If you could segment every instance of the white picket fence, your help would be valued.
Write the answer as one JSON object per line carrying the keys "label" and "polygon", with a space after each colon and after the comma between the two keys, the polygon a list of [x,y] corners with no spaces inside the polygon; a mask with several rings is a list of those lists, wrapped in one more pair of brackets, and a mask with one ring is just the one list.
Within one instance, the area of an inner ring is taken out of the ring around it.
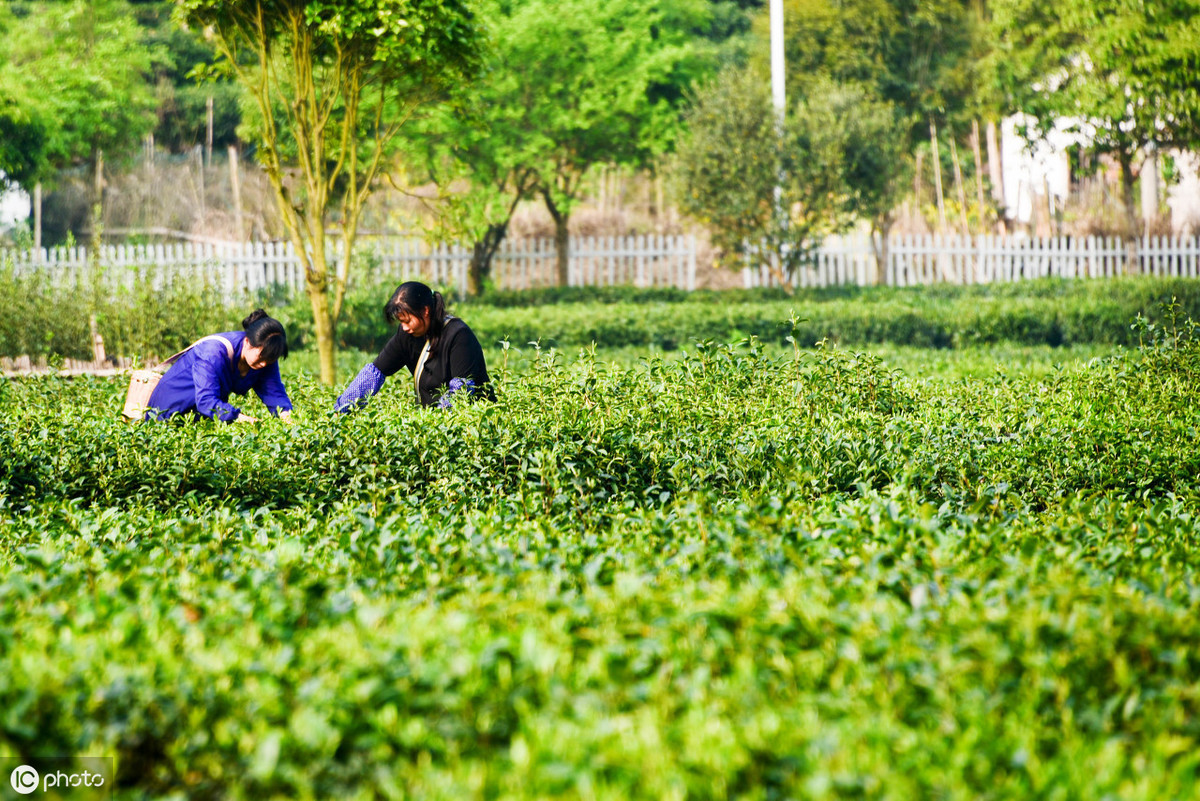
{"label": "white picket fence", "polygon": [[[1200,237],[1145,237],[1130,242],[1114,237],[1031,237],[905,235],[890,237],[883,282],[897,287],[941,283],[969,284],[1016,281],[1050,277],[1073,278],[1100,278],[1124,275],[1146,275],[1200,278]],[[873,281],[877,259],[867,235],[829,238],[815,254],[811,265],[799,269],[791,279],[796,287],[820,287],[849,284],[866,285]],[[777,286],[779,282],[766,265],[743,269],[743,282],[746,287]]]}
{"label": "white picket fence", "polygon": [[[103,246],[97,255],[82,247],[47,249],[39,251],[0,251],[0,263],[11,263],[24,274],[40,269],[56,285],[77,286],[96,277],[97,264],[103,281],[131,284],[140,277],[149,277],[156,287],[184,280],[220,287],[230,294],[240,290],[252,292],[280,286],[295,290],[303,288],[305,277],[299,260],[290,242],[192,243]],[[568,281],[569,286],[604,285],[696,289],[697,245],[695,236],[636,236],[632,237],[576,237],[569,242]],[[430,245],[416,238],[390,237],[361,239],[357,259],[370,266],[370,280],[421,280],[465,294],[471,249],[462,245]],[[500,290],[557,286],[557,254],[552,239],[505,240],[493,258],[492,279]],[[331,246],[328,257],[331,270],[342,251],[339,241]]]}
{"label": "white picket fence", "polygon": [[[1100,237],[1064,238],[892,236],[882,280],[888,285],[907,286],[947,282],[965,284],[1023,280],[1043,277],[1096,278],[1130,274],[1187,277],[1200,277],[1200,238],[1144,238],[1132,241]],[[39,273],[55,285],[79,286],[90,280],[129,285],[146,276],[157,286],[183,281],[221,287],[230,294],[279,287],[294,290],[303,287],[304,275],[291,244],[282,242],[104,246],[96,257],[83,247],[30,251],[0,251],[0,264],[11,264],[21,273]],[[570,286],[697,287],[697,240],[691,236],[643,236],[635,237],[579,237],[571,239],[568,280]],[[471,249],[461,245],[430,245],[414,238],[390,237],[362,240],[358,259],[370,266],[370,278],[357,274],[357,281],[419,279],[464,294]],[[811,260],[790,278],[795,287],[815,287],[873,283],[877,258],[867,236],[830,237]],[[500,290],[556,286],[556,253],[552,239],[505,241],[494,257],[492,279]],[[744,268],[742,283],[748,288],[777,285],[777,280],[765,265]],[[333,246],[330,262],[340,254]]]}

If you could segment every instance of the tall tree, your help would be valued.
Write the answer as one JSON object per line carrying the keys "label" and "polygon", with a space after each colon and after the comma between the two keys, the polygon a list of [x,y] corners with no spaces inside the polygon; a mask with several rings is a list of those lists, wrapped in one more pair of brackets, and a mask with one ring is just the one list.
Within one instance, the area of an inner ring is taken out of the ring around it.
{"label": "tall tree", "polygon": [[[848,115],[843,125],[859,127],[859,136],[847,154],[850,163],[863,166],[841,172],[847,194],[855,198],[855,212],[872,225],[878,260],[886,261],[886,238],[914,167],[915,155],[931,127],[968,129],[976,76],[972,57],[979,29],[965,0],[786,0],[784,31],[788,95],[817,103],[830,84],[841,87]],[[765,77],[768,65],[761,49],[750,65]],[[765,16],[758,19],[756,29],[761,39],[767,36]]]}
{"label": "tall tree", "polygon": [[[969,122],[966,111],[976,91],[976,66],[971,58],[978,34],[974,13],[966,0],[785,0],[785,43],[788,96],[812,96],[812,85],[827,81],[860,86],[895,107],[912,128],[913,142],[920,140],[931,116],[940,125]],[[761,47],[751,65],[764,76],[769,65]],[[755,26],[761,40],[767,36],[767,21],[761,16]]]}
{"label": "tall tree", "polygon": [[708,8],[701,0],[683,0],[670,4],[655,4],[640,0],[507,0],[496,5],[498,14],[492,20],[499,62],[489,76],[498,83],[494,113],[506,116],[525,131],[520,148],[524,164],[533,168],[537,176],[536,188],[555,222],[558,283],[567,283],[569,220],[588,171],[601,163],[643,166],[670,149],[677,133],[684,88],[707,67],[693,47],[693,30],[707,18]]}
{"label": "tall tree", "polygon": [[1083,136],[1093,153],[1110,155],[1120,166],[1123,200],[1131,232],[1136,229],[1135,166],[1153,149],[1172,147],[1187,149],[1200,146],[1200,86],[1195,78],[1200,65],[1200,0],[1147,0],[1135,4],[1112,0],[1068,0],[1050,5],[1024,0],[994,0],[991,7],[999,45],[996,69],[1001,70],[1012,110],[1024,111],[1036,118],[1035,131],[1048,132],[1061,120]]}
{"label": "tall tree", "polygon": [[0,93],[0,187],[19,186],[24,187],[33,185],[45,162],[45,151],[46,131],[41,121],[33,116],[15,99]]}
{"label": "tall tree", "polygon": [[29,173],[32,180],[50,180],[58,170],[89,161],[95,162],[100,152],[115,157],[137,150],[144,135],[154,126],[154,96],[150,78],[156,64],[169,58],[165,52],[146,43],[127,0],[28,0],[14,3],[6,38],[7,61],[0,59],[0,82],[30,118],[41,122],[45,136],[41,158]]}
{"label": "tall tree", "polygon": [[907,191],[913,168],[911,153],[912,144],[905,118],[894,105],[880,98],[859,84],[845,84],[839,86],[842,114],[841,124],[844,137],[842,171],[843,191],[849,195],[848,208],[855,216],[870,222],[876,266],[875,283],[882,283],[889,258],[888,237],[896,219],[896,211]]}
{"label": "tall tree", "polygon": [[[46,133],[42,121],[37,117],[32,109],[22,104],[13,87],[0,83],[0,186],[32,186],[45,161],[45,145]],[[9,60],[10,36],[14,21],[11,6],[0,7],[0,76],[12,75],[5,67]]]}
{"label": "tall tree", "polygon": [[158,119],[154,133],[155,146],[169,152],[184,152],[199,145],[208,143],[210,121],[212,146],[221,149],[238,143],[237,129],[242,117],[238,106],[243,91],[226,72],[195,67],[211,64],[217,57],[212,45],[200,31],[180,27],[173,18],[176,0],[129,0],[148,44],[170,53],[170,60],[156,65],[154,80]]}
{"label": "tall tree", "polygon": [[[709,73],[722,55],[717,43],[739,32],[737,3],[694,0],[658,5],[640,0],[488,0],[481,5],[481,16],[487,19],[493,45],[481,79],[457,92],[455,102],[413,132],[415,162],[426,164],[449,198],[442,218],[447,234],[466,234],[474,243],[469,285],[474,292],[487,279],[491,257],[504,237],[518,202],[540,196],[555,222],[557,256],[556,273],[559,284],[567,282],[569,220],[588,172],[599,163],[644,167],[673,146],[685,89],[698,76]],[[722,9],[723,23],[718,30],[710,30],[712,8]]]}
{"label": "tall tree", "polygon": [[849,139],[845,121],[856,99],[829,85],[819,102],[796,101],[781,121],[772,105],[767,85],[753,72],[729,69],[701,90],[687,115],[688,133],[679,146],[675,159],[678,200],[683,211],[708,226],[714,242],[728,266],[741,266],[748,259],[766,262],[784,287],[825,235],[846,225],[851,198],[844,189]]}
{"label": "tall tree", "polygon": [[403,160],[408,172],[417,181],[433,181],[439,188],[431,234],[438,240],[470,240],[473,253],[468,268],[468,295],[479,295],[489,279],[493,257],[507,235],[509,225],[519,203],[534,197],[537,184],[535,137],[516,102],[526,87],[525,71],[510,61],[506,50],[511,2],[483,2],[479,11],[481,19],[488,20],[491,37],[479,78],[453,88],[446,100],[415,118],[402,134]]}
{"label": "tall tree", "polygon": [[[253,127],[260,160],[272,186],[286,228],[305,269],[307,294],[313,311],[321,380],[328,385],[336,381],[335,332],[348,282],[361,212],[393,150],[397,134],[415,109],[438,98],[451,84],[468,79],[479,66],[481,39],[477,20],[464,0],[179,0],[179,17],[193,27],[210,30],[225,63],[252,97],[258,118]],[[327,228],[337,211],[342,257],[331,267],[327,254]]]}

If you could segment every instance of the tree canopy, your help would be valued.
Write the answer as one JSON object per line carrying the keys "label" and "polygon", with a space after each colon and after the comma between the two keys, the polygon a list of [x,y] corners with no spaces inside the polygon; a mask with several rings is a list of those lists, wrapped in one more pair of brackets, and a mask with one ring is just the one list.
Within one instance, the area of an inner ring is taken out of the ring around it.
{"label": "tree canopy", "polygon": [[[544,202],[555,222],[564,274],[568,223],[596,168],[608,165],[657,170],[682,136],[689,88],[723,69],[749,69],[768,82],[768,24],[764,0],[418,0],[10,0],[0,4],[0,171],[6,181],[30,187],[103,155],[110,162],[137,151],[151,131],[159,148],[180,153],[205,140],[206,105],[213,105],[214,145],[248,142],[277,186],[293,240],[312,250],[319,236],[309,212],[348,232],[383,170],[406,170],[419,180],[435,179],[455,202],[443,204],[445,233],[472,239],[481,258],[502,238],[516,203],[534,197]],[[968,131],[1003,114],[1024,113],[1034,133],[1073,126],[1086,153],[1110,156],[1121,168],[1124,201],[1132,219],[1137,171],[1142,160],[1166,149],[1200,150],[1200,0],[1067,0],[1052,5],[1022,0],[784,0],[788,99],[816,107],[832,91],[859,129],[861,148],[845,157],[871,168],[841,171],[841,195],[855,198],[855,212],[884,233],[921,158],[933,155],[932,130],[962,147]],[[333,270],[314,269],[332,283],[330,311],[336,320],[347,263]],[[960,165],[947,147],[937,157],[935,178],[952,165],[982,172],[982,160]]]}
{"label": "tree canopy", "polygon": [[706,67],[693,48],[691,31],[707,19],[708,6],[697,0],[654,5],[638,0],[520,0],[499,5],[500,15],[494,20],[503,68],[487,74],[496,86],[496,113],[511,115],[524,130],[520,156],[538,175],[536,187],[556,223],[559,284],[565,284],[569,216],[580,195],[582,178],[598,163],[643,165],[671,149],[678,133],[679,112],[685,88]]}
{"label": "tree canopy", "polygon": [[1050,6],[1029,0],[996,0],[992,7],[997,50],[992,63],[1002,77],[1010,110],[1032,114],[1036,129],[1046,133],[1062,120],[1084,135],[1090,151],[1112,155],[1121,166],[1125,205],[1130,218],[1134,215],[1133,190],[1134,166],[1148,151],[1170,147],[1194,148],[1200,145],[1200,85],[1195,78],[1200,70],[1200,3],[1196,0],[1155,0],[1134,4],[1108,0],[1065,0]]}
{"label": "tree canopy", "polygon": [[781,119],[772,105],[768,87],[750,70],[727,70],[701,90],[687,116],[689,131],[674,160],[681,209],[711,228],[713,240],[730,266],[742,266],[748,259],[769,264],[782,285],[802,266],[821,237],[845,226],[850,218],[852,196],[846,189],[845,171],[852,166],[852,130],[843,123],[861,99],[833,84],[827,85],[819,100],[796,100]]}
{"label": "tree canopy", "polygon": [[[346,288],[362,208],[394,151],[395,136],[416,108],[440,97],[449,87],[472,76],[480,63],[480,29],[475,15],[463,0],[178,0],[178,17],[188,25],[210,31],[223,62],[252,99],[255,115],[247,129],[258,144],[258,157],[274,189],[282,219],[305,266],[306,286],[313,310],[322,381],[335,381],[334,335]],[[343,255],[334,270],[326,259],[326,229],[331,222],[340,223]]]}
{"label": "tree canopy", "polygon": [[157,63],[169,60],[169,53],[146,43],[127,0],[42,0],[11,5],[3,55],[0,59],[0,94],[6,94],[9,107],[20,107],[26,136],[41,140],[42,148],[28,151],[22,175],[25,181],[52,179],[57,170],[89,160],[100,151],[117,156],[138,149],[142,137],[155,126],[155,99],[149,79]]}

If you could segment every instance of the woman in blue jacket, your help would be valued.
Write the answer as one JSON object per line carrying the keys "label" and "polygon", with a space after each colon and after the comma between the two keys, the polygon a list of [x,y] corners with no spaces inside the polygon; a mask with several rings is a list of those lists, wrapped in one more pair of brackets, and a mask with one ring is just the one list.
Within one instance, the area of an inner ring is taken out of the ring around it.
{"label": "woman in blue jacket", "polygon": [[277,361],[289,352],[283,325],[258,308],[243,321],[243,331],[224,333],[202,339],[178,358],[161,379],[150,397],[146,419],[165,420],[180,414],[216,419],[226,422],[258,422],[256,418],[227,403],[231,394],[244,395],[253,390],[272,414],[286,420],[290,419],[292,405],[281,379]]}

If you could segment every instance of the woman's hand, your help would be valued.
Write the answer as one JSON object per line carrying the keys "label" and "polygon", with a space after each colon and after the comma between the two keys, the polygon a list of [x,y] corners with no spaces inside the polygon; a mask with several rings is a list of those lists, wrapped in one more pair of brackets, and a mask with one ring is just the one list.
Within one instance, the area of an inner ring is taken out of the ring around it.
{"label": "woman's hand", "polygon": [[242,423],[247,423],[252,424],[258,422],[258,418],[252,416],[244,413],[240,413],[236,419],[235,417],[235,422]]}

